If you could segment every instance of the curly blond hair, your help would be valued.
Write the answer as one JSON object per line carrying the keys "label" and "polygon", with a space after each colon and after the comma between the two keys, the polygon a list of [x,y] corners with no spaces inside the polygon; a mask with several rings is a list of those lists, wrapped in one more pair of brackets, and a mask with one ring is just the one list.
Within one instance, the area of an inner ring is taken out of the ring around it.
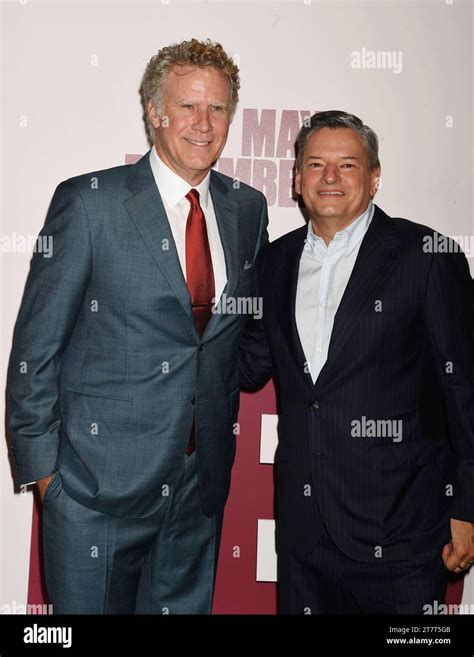
{"label": "curly blond hair", "polygon": [[200,41],[194,38],[188,41],[184,41],[163,48],[149,60],[144,73],[139,90],[141,98],[144,119],[150,144],[154,144],[155,136],[155,129],[148,117],[148,104],[150,99],[158,110],[163,104],[164,84],[167,75],[172,68],[177,65],[189,65],[199,67],[212,66],[226,74],[231,85],[231,101],[230,112],[231,118],[235,111],[238,100],[238,93],[240,86],[239,70],[237,66],[224,50],[221,44],[210,40]]}

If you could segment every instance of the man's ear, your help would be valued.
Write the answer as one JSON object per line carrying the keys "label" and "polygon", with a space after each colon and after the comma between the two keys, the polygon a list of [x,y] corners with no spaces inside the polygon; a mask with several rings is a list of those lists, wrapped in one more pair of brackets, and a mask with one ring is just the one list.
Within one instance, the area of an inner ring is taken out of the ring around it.
{"label": "man's ear", "polygon": [[381,172],[381,166],[377,166],[371,173],[370,195],[372,199],[374,197],[379,187]]}
{"label": "man's ear", "polygon": [[301,195],[301,170],[297,168],[295,170],[295,190],[298,195]]}
{"label": "man's ear", "polygon": [[148,100],[147,110],[148,116],[151,123],[155,129],[159,127],[160,125],[160,119],[157,113],[156,108],[152,100]]}

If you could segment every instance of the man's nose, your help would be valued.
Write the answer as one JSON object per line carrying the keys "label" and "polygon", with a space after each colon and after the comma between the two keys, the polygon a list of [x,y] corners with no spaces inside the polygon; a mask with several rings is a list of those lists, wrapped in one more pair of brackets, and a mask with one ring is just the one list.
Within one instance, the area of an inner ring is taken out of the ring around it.
{"label": "man's nose", "polygon": [[201,132],[208,132],[212,128],[209,115],[207,109],[198,109],[193,126],[193,128]]}
{"label": "man's nose", "polygon": [[338,171],[336,165],[331,163],[327,163],[323,172],[323,179],[325,183],[332,184],[338,181],[339,177]]}

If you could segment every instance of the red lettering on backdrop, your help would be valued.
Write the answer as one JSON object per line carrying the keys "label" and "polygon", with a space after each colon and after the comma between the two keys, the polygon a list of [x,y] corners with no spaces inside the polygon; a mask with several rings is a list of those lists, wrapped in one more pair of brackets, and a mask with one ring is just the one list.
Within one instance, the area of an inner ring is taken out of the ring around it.
{"label": "red lettering on backdrop", "polygon": [[293,188],[295,148],[296,139],[304,121],[310,117],[309,110],[287,110],[244,108],[242,115],[241,157],[222,157],[217,163],[217,170],[231,177],[235,180],[244,182],[262,191],[267,198],[268,207],[295,207],[297,203]]}

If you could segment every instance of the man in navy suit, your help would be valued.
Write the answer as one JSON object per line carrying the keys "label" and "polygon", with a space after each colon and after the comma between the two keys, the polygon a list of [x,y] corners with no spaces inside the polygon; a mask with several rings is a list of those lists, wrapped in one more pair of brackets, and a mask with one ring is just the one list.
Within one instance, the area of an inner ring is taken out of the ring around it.
{"label": "man in navy suit", "polygon": [[192,40],[161,49],[149,62],[140,88],[152,149],[135,164],[81,175],[61,183],[55,192],[42,234],[53,239],[53,258],[34,255],[16,326],[9,370],[9,423],[19,484],[36,482],[43,502],[43,539],[46,582],[55,613],[210,613],[223,510],[229,490],[231,469],[235,453],[235,423],[239,406],[238,345],[246,315],[215,312],[220,298],[249,297],[254,289],[254,259],[266,239],[267,211],[264,195],[210,169],[224,147],[238,98],[239,70],[219,44]]}
{"label": "man in navy suit", "polygon": [[[438,249],[438,235],[431,229],[400,218],[389,218],[373,201],[380,174],[377,136],[359,118],[341,111],[316,113],[299,134],[295,184],[309,216],[308,225],[289,233],[265,248],[257,260],[257,286],[263,301],[263,319],[251,321],[241,346],[241,384],[248,389],[257,389],[274,374],[277,391],[279,419],[279,441],[276,453],[276,536],[278,556],[279,605],[280,613],[420,613],[443,603],[448,571],[466,571],[474,557],[474,370],[472,281],[466,259],[454,241],[444,239],[448,248]],[[442,428],[443,404],[450,430]]]}

